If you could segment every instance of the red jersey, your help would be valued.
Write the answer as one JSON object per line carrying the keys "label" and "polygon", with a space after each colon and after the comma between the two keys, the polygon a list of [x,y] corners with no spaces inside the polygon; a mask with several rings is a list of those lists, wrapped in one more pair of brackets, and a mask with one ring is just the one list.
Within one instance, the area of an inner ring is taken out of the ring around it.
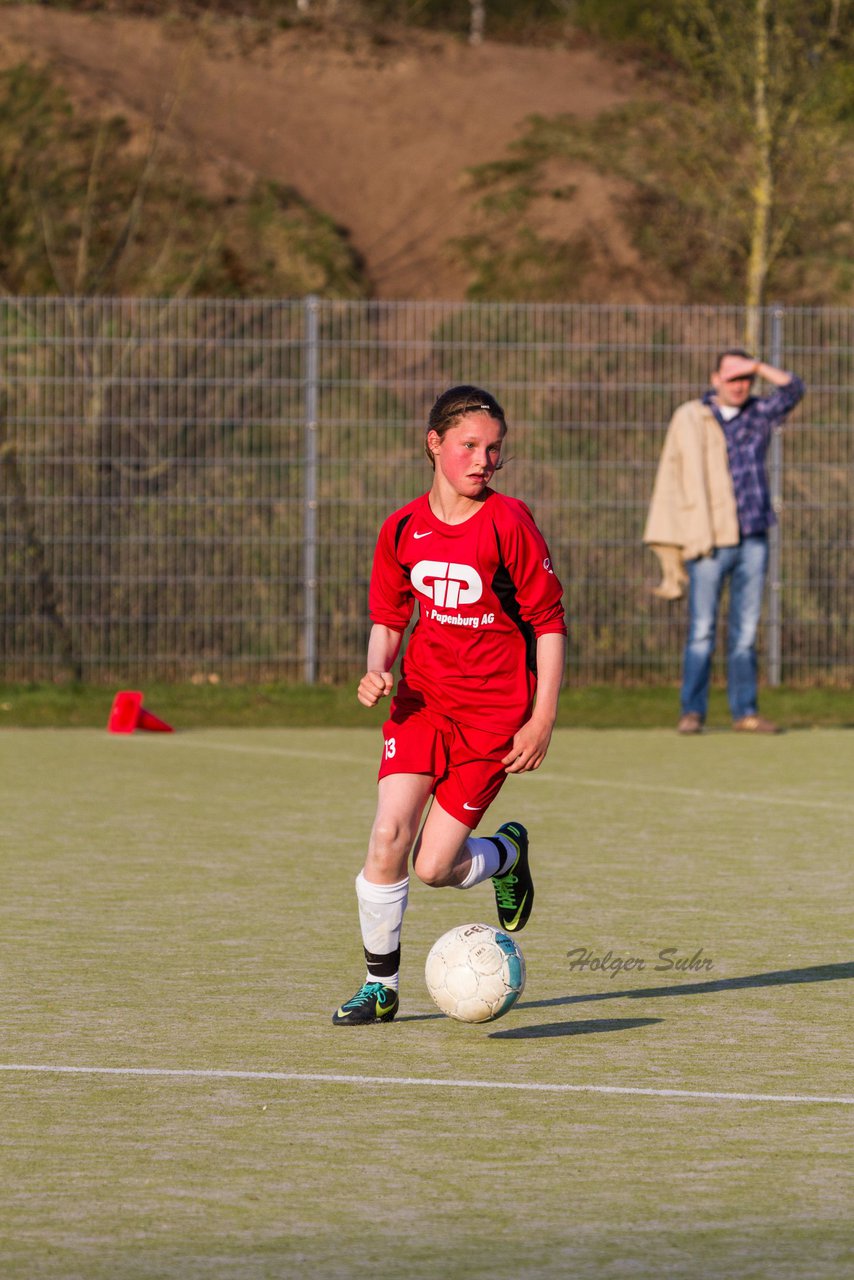
{"label": "red jersey", "polygon": [[474,725],[512,736],[530,716],[536,685],[536,640],[545,633],[566,634],[561,585],[552,568],[548,547],[527,506],[519,500],[491,491],[470,518],[456,526],[444,523],[431,512],[427,495],[422,495],[387,518],[379,533],[370,585],[370,615],[372,622],[403,633],[418,602],[419,614],[402,662],[396,697],[403,706],[430,706],[461,724]]}

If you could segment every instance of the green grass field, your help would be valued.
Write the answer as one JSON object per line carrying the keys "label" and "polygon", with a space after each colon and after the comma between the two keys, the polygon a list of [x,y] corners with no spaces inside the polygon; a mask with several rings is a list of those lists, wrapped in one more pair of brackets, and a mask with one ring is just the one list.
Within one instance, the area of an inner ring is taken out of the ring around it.
{"label": "green grass field", "polygon": [[[357,680],[340,685],[253,685],[144,682],[145,704],[169,722],[183,729],[199,728],[378,727],[385,716],[385,707],[367,710],[358,704],[355,694]],[[674,728],[679,715],[679,695],[676,686],[627,687],[606,685],[563,688],[557,718],[560,727],[587,728]],[[104,728],[107,723],[116,687],[83,684],[29,683],[0,683],[0,728]],[[761,711],[788,728],[854,728],[854,689],[822,687],[799,688],[783,687],[761,690]],[[727,727],[730,720],[724,688],[717,686],[711,690],[708,724],[714,728]]]}
{"label": "green grass field", "polygon": [[[686,742],[671,731],[559,730],[541,772],[506,784],[488,826],[516,816],[530,825],[538,901],[522,941],[529,983],[518,1006],[497,1023],[467,1028],[437,1014],[423,985],[423,962],[432,940],[452,924],[495,917],[488,885],[464,893],[413,886],[405,925],[401,1015],[390,1027],[333,1028],[330,1015],[363,976],[353,885],[373,811],[378,735],[374,729],[221,729],[114,737],[101,730],[7,730],[0,734],[2,973],[0,1273],[4,1280],[270,1280],[281,1277],[452,1278],[578,1277],[593,1280],[837,1280],[852,1274],[850,1014],[854,957],[850,928],[854,734],[844,729],[803,730],[760,741],[716,731]],[[613,967],[573,966],[578,948]],[[666,969],[660,951],[677,960],[695,967]]]}

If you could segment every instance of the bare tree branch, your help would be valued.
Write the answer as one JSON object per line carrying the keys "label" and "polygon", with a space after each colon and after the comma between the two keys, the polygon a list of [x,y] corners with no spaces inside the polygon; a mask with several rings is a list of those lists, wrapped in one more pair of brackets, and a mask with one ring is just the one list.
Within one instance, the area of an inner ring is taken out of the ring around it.
{"label": "bare tree branch", "polygon": [[85,290],[90,252],[94,209],[101,163],[105,147],[106,125],[102,120],[99,125],[89,169],[86,194],[79,236],[74,290],[75,294],[82,294]]}

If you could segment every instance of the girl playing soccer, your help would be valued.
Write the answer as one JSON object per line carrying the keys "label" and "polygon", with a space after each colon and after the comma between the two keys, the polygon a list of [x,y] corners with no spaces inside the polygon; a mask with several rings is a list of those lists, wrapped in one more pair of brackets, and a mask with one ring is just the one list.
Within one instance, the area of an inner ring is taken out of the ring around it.
{"label": "girl playing soccer", "polygon": [[[469,888],[491,877],[502,929],[519,932],[528,920],[535,894],[528,863],[528,834],[520,822],[506,822],[494,836],[476,837],[471,834],[509,775],[537,769],[545,757],[554,723],[564,664],[566,628],[559,584],[544,540],[525,504],[488,488],[501,463],[501,449],[507,426],[502,408],[490,393],[466,384],[443,392],[430,411],[425,448],[434,471],[432,489],[391,515],[381,527],[370,582],[370,633],[366,672],[358,687],[358,700],[369,708],[393,691],[392,669],[416,601],[420,612],[409,641],[383,733],[377,809],[364,867],[355,881],[367,971],[364,986],[332,1015],[334,1024],[349,1025],[391,1021],[397,1012],[401,930],[409,883],[407,871],[410,850],[415,872],[427,885]],[[432,795],[434,801],[419,833],[422,815]]]}

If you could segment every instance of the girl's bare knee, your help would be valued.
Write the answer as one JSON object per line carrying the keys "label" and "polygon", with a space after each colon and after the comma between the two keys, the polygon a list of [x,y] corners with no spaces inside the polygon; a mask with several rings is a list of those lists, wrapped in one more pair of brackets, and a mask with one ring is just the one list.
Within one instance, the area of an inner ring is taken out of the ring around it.
{"label": "girl's bare knee", "polygon": [[454,883],[453,874],[453,866],[449,867],[446,859],[432,858],[421,850],[416,857],[413,866],[415,873],[424,884],[433,887],[444,887]]}
{"label": "girl's bare knee", "polygon": [[383,822],[375,825],[370,838],[367,863],[373,870],[385,876],[399,872],[402,877],[405,872],[411,841],[410,832],[401,825],[394,822]]}
{"label": "girl's bare knee", "polygon": [[438,887],[442,885],[444,881],[439,868],[427,863],[423,860],[418,860],[414,865],[415,872],[419,879],[426,885],[434,887]]}

